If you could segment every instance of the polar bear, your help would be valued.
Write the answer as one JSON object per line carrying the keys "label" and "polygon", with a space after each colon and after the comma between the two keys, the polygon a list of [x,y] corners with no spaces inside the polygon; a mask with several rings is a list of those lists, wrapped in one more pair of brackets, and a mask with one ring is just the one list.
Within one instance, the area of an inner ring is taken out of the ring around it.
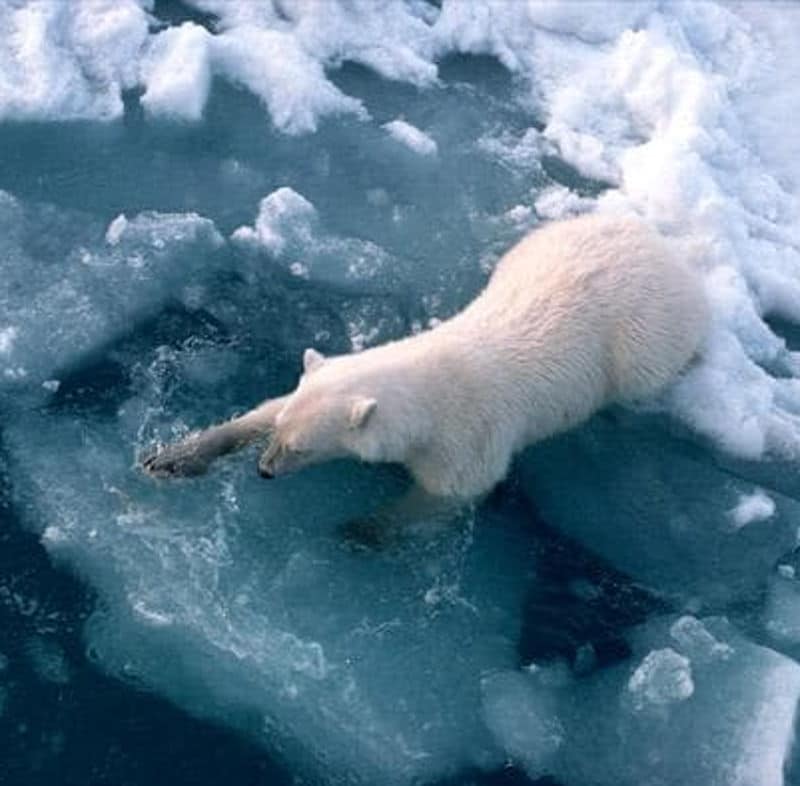
{"label": "polar bear", "polygon": [[411,518],[441,501],[464,502],[484,495],[507,474],[513,455],[531,444],[575,426],[606,405],[648,397],[665,387],[697,353],[707,327],[708,311],[699,276],[654,229],[635,218],[594,215],[554,222],[532,232],[502,257],[484,290],[459,314],[427,331],[355,354],[327,358],[311,348],[304,353],[304,371],[294,392],[268,401],[247,414],[163,449],[144,460],[145,470],[157,476],[203,473],[213,459],[267,435],[271,438],[258,463],[259,473],[267,479],[326,460],[347,456],[368,462],[398,462],[406,467],[418,486],[385,516]]}

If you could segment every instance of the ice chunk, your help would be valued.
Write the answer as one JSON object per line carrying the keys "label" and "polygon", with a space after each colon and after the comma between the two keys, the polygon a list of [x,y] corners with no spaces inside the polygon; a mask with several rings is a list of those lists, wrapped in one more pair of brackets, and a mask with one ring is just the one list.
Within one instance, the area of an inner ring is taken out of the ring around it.
{"label": "ice chunk", "polygon": [[[7,425],[4,441],[13,456],[12,469],[16,497],[54,556],[68,560],[99,589],[104,600],[86,632],[91,656],[109,672],[147,684],[197,714],[219,718],[282,750],[299,770],[366,783],[407,783],[427,781],[465,767],[497,767],[503,759],[481,721],[481,677],[492,670],[508,670],[514,666],[521,604],[531,577],[532,555],[524,518],[489,508],[480,527],[468,516],[448,530],[382,553],[364,554],[345,547],[338,527],[400,491],[404,482],[391,472],[341,465],[309,471],[271,486],[257,477],[252,456],[236,457],[199,482],[159,485],[130,467],[143,423],[164,421],[162,389],[156,382],[165,353],[154,351],[136,378],[137,396],[121,400],[103,419],[80,411],[30,413]],[[170,387],[181,402],[180,379],[172,375]],[[187,368],[194,349],[189,345],[179,351]]]}
{"label": "ice chunk", "polygon": [[[643,783],[680,783],[689,786],[714,784],[783,785],[783,768],[791,749],[795,714],[800,691],[800,666],[787,658],[743,639],[721,620],[693,621],[690,627],[685,617],[681,623],[654,619],[633,635],[634,658],[625,663],[565,682],[562,675],[553,680],[550,668],[507,675],[493,681],[490,699],[484,698],[488,723],[499,740],[506,740],[506,752],[534,777],[547,773],[566,783],[593,783],[602,786],[638,786]],[[540,755],[543,723],[555,724],[561,729],[560,744]],[[715,642],[716,654],[696,661],[689,652],[698,640]],[[684,634],[691,627],[693,636],[678,641],[667,632],[677,624]]]}
{"label": "ice chunk", "polygon": [[119,214],[109,225],[106,231],[105,238],[106,242],[113,247],[119,243],[128,226],[128,220],[124,214]]}
{"label": "ice chunk", "polygon": [[263,198],[253,227],[243,226],[235,230],[231,240],[251,250],[264,250],[283,262],[292,274],[316,281],[338,285],[380,283],[383,288],[390,287],[399,291],[403,276],[411,277],[411,269],[406,260],[397,259],[373,242],[354,238],[341,238],[324,232],[314,206],[304,197],[289,187],[282,187]]}
{"label": "ice chunk", "polygon": [[166,29],[153,38],[147,55],[142,64],[143,78],[147,87],[141,99],[142,105],[152,114],[193,121],[201,119],[211,86],[210,34],[203,28],[188,21],[179,27]]}
{"label": "ice chunk", "polygon": [[8,326],[0,329],[0,354],[5,355],[10,355],[15,340],[18,334],[17,328],[13,326]]}
{"label": "ice chunk", "polygon": [[[0,388],[23,381],[30,382],[26,390],[31,393],[62,370],[111,339],[134,320],[154,311],[164,299],[214,267],[207,262],[224,242],[212,222],[195,214],[162,214],[141,213],[129,220],[122,216],[114,220],[105,232],[105,243],[98,231],[86,245],[64,249],[63,257],[55,261],[30,256],[22,238],[5,247],[4,276],[7,285],[0,296],[0,308],[9,325],[2,328],[2,350],[0,354]],[[20,225],[33,235],[38,223],[37,208],[18,211]],[[86,221],[86,216],[72,216],[73,221]]]}
{"label": "ice chunk", "polygon": [[671,648],[665,648],[650,652],[639,665],[628,680],[627,688],[633,699],[634,707],[640,710],[652,705],[664,705],[687,700],[694,692],[694,683],[692,679],[691,666],[689,659],[681,655]]}
{"label": "ice chunk", "polygon": [[730,513],[733,525],[737,528],[745,526],[753,522],[765,521],[775,514],[775,502],[762,490],[758,489],[752,493],[742,496],[734,509]]}
{"label": "ice chunk", "polygon": [[401,119],[397,119],[388,123],[384,124],[383,128],[387,131],[392,138],[417,153],[424,156],[431,156],[436,155],[438,148],[436,141],[416,127]]}
{"label": "ice chunk", "polygon": [[291,188],[282,187],[262,199],[259,206],[259,211],[253,228],[245,226],[239,228],[232,235],[233,240],[240,243],[260,246],[275,256],[280,256],[289,242],[301,247],[310,245],[312,225],[316,218],[316,211],[310,202]]}
{"label": "ice chunk", "polygon": [[690,615],[685,615],[676,620],[669,629],[671,638],[677,643],[678,648],[694,662],[698,664],[705,665],[717,659],[725,659],[731,656],[734,651],[731,646],[716,639],[700,620]]}
{"label": "ice chunk", "polygon": [[625,31],[638,28],[657,7],[657,3],[652,0],[639,0],[633,3],[623,2],[615,2],[581,8],[572,3],[561,0],[545,0],[529,7],[528,12],[533,23],[543,29],[553,33],[574,36],[579,39],[593,43],[599,43],[614,40]]}
{"label": "ice chunk", "polygon": [[524,488],[545,519],[657,592],[713,605],[747,597],[754,598],[777,560],[794,546],[798,503],[792,498],[771,491],[776,512],[756,525],[733,527],[729,513],[745,495],[751,494],[755,485],[745,480],[747,468],[728,471],[709,462],[702,450],[669,433],[668,426],[657,417],[617,411],[594,418],[586,427],[528,450],[520,463]]}

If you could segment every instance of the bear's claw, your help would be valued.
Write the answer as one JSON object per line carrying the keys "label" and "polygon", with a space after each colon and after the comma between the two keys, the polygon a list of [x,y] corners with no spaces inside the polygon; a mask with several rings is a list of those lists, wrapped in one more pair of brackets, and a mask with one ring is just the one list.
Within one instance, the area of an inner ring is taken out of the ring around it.
{"label": "bear's claw", "polygon": [[190,477],[204,474],[208,468],[208,464],[199,453],[195,446],[189,446],[184,443],[179,443],[155,450],[145,455],[140,462],[144,471],[151,476],[164,478],[171,477]]}

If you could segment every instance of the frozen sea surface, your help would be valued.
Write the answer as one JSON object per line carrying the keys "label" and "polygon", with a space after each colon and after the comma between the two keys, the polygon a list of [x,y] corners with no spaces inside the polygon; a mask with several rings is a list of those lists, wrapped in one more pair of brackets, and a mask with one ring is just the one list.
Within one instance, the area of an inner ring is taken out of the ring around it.
{"label": "frozen sea surface", "polygon": [[[790,119],[800,110],[800,9],[791,3],[525,2],[226,0],[21,0],[0,5],[0,736],[14,751],[0,760],[0,783],[236,783],[761,785],[800,784],[792,751],[800,677],[800,481],[800,231],[798,150]],[[135,469],[139,452],[292,388],[305,346],[329,353],[357,351],[447,319],[477,293],[503,250],[540,222],[591,210],[635,212],[678,239],[701,271],[713,312],[713,330],[698,362],[660,399],[604,412],[580,429],[527,451],[491,498],[461,513],[448,529],[378,552],[352,550],[343,542],[342,525],[404,489],[409,480],[395,468],[336,463],[267,486],[256,476],[254,452],[226,459],[204,479],[156,484]]]}

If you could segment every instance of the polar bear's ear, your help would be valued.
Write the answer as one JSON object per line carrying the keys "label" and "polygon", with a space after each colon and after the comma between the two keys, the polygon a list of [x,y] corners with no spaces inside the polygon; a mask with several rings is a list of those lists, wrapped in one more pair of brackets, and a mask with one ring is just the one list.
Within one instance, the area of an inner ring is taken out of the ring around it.
{"label": "polar bear's ear", "polygon": [[303,363],[304,373],[310,373],[312,372],[322,365],[325,359],[324,356],[313,348],[308,348],[304,351],[303,358]]}
{"label": "polar bear's ear", "polygon": [[349,422],[350,427],[354,429],[364,427],[377,406],[377,402],[374,398],[358,397],[352,403]]}

